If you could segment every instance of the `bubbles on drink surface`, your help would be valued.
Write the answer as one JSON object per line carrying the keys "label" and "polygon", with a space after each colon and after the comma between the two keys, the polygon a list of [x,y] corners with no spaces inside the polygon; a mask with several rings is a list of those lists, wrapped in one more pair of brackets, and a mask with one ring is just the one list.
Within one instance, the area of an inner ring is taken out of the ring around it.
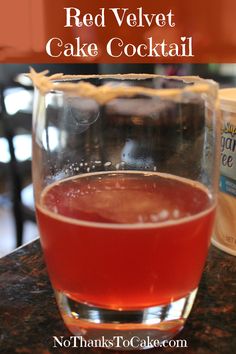
{"label": "bubbles on drink surface", "polygon": [[64,180],[53,185],[49,188],[47,193],[43,194],[42,205],[54,213],[57,206],[57,213],[75,219],[88,221],[112,223],[127,224],[150,223],[159,223],[172,220],[175,221],[201,212],[210,207],[211,203],[210,198],[205,189],[201,188],[192,181],[187,182],[186,180],[168,175],[163,175],[155,173],[135,172],[113,172],[94,173],[75,177]]}

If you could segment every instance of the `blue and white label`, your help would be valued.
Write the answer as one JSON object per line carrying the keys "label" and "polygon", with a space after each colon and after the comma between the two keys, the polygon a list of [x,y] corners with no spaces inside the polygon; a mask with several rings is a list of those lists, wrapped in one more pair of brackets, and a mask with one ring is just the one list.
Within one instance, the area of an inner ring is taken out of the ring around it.
{"label": "blue and white label", "polygon": [[223,176],[221,176],[220,179],[220,190],[225,193],[229,194],[236,197],[236,181],[230,178]]}
{"label": "blue and white label", "polygon": [[224,124],[222,131],[221,140],[221,171],[220,186],[220,190],[233,196],[236,196],[236,126],[228,122]]}

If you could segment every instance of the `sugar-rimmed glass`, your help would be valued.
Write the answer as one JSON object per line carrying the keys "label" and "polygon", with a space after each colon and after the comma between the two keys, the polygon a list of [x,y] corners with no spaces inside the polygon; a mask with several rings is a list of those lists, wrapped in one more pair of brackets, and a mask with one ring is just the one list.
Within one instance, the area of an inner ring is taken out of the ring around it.
{"label": "sugar-rimmed glass", "polygon": [[[192,77],[162,77],[153,75],[73,76],[56,75],[49,77],[31,71],[31,76],[36,87],[33,126],[33,177],[37,216],[42,246],[49,274],[60,311],[66,325],[73,334],[89,339],[105,338],[111,341],[111,348],[119,348],[113,338],[120,336],[129,341],[134,337],[163,340],[172,338],[183,327],[193,304],[207,254],[214,219],[218,181],[218,142],[219,136],[216,105],[217,95],[217,86],[214,82]],[[125,349],[134,349],[130,343]]]}

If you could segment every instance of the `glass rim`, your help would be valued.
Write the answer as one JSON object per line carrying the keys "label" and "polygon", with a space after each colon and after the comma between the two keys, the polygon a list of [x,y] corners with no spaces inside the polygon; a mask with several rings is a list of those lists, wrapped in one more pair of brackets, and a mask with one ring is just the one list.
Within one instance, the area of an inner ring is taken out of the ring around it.
{"label": "glass rim", "polygon": [[[156,96],[164,99],[167,98],[178,98],[184,93],[207,94],[217,100],[219,84],[211,79],[205,79],[198,76],[170,76],[154,74],[146,74],[142,73],[138,74],[118,74],[66,75],[61,73],[49,75],[49,71],[37,72],[32,68],[30,68],[30,73],[27,75],[31,80],[35,88],[39,90],[40,93],[44,95],[48,93],[62,92],[63,93],[67,92],[85,98],[91,98],[95,100],[100,104],[104,104],[113,99],[123,96],[132,98],[137,95]],[[150,79],[163,79],[181,82],[187,86],[179,88],[150,88],[137,85],[133,86],[117,85],[105,85],[97,86],[85,80],[91,80],[93,79],[104,80],[108,79],[115,80],[122,82],[129,81],[136,81],[138,82]]]}

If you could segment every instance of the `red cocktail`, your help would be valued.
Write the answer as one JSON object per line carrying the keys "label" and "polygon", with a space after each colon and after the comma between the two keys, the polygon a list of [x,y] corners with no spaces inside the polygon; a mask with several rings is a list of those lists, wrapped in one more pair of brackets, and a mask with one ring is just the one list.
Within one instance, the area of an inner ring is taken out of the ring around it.
{"label": "red cocktail", "polygon": [[51,185],[43,192],[40,203],[37,207],[41,237],[47,263],[54,289],[65,293],[74,300],[105,308],[120,309],[135,309],[162,305],[189,295],[198,285],[208,249],[214,215],[214,209],[206,189],[194,182],[170,176],[147,173],[101,173],[67,179]]}

